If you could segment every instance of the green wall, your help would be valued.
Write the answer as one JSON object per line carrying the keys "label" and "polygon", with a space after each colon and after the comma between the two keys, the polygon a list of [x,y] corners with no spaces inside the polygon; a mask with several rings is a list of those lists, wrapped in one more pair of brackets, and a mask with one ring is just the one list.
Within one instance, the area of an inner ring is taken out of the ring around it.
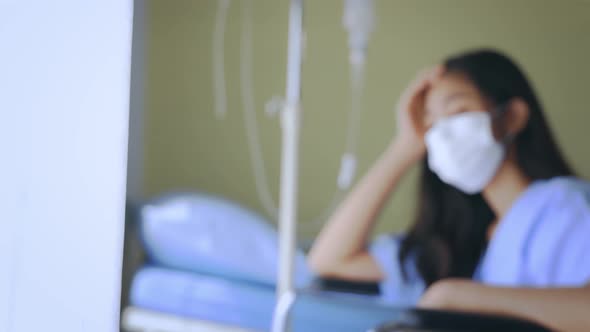
{"label": "green wall", "polygon": [[[470,48],[488,46],[507,51],[524,65],[539,93],[548,113],[548,117],[568,158],[583,176],[590,176],[589,138],[587,126],[590,122],[588,79],[590,74],[590,2],[568,0],[379,0],[378,4],[378,23],[369,50],[359,150],[359,170],[364,173],[395,133],[394,104],[405,85],[423,66],[435,63],[447,55]],[[155,0],[147,2],[145,133],[145,195],[149,196],[174,189],[196,189],[223,195],[260,211],[248,157],[240,98],[239,51],[242,0],[233,1],[228,20],[225,58],[229,113],[223,121],[215,118],[213,106],[211,39],[217,2],[213,0]],[[312,219],[328,204],[334,189],[345,137],[349,98],[346,37],[341,24],[342,0],[307,0],[305,12],[307,47],[303,76],[304,116],[302,126],[300,201],[300,217],[304,222]],[[264,103],[274,95],[284,95],[286,59],[288,0],[252,0],[254,20],[254,92],[263,151],[271,186],[276,197],[278,193],[280,138],[278,119],[265,116]],[[388,206],[377,231],[401,230],[410,221],[415,199],[415,171],[402,185]],[[308,223],[300,229],[303,236],[312,237],[321,226]]]}

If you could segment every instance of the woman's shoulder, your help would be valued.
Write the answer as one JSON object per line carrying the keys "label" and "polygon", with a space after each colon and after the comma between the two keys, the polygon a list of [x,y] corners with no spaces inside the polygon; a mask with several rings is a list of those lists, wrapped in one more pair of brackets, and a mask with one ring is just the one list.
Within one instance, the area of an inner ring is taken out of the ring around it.
{"label": "woman's shoulder", "polygon": [[590,236],[590,182],[574,177],[561,177],[545,181],[540,188],[546,193],[546,202],[540,210],[537,221],[532,226],[528,237],[527,252],[529,267],[539,279],[545,278],[541,284],[552,285],[575,285],[587,282],[590,277],[590,244],[587,240]]}
{"label": "woman's shoulder", "polygon": [[532,203],[527,208],[538,211],[532,214],[536,216],[536,222],[531,225],[550,232],[556,227],[560,228],[567,227],[571,228],[569,224],[576,224],[583,223],[590,227],[590,182],[576,177],[556,177],[548,180],[538,181],[533,184],[530,193],[528,203]]}
{"label": "woman's shoulder", "polygon": [[547,190],[555,190],[569,192],[581,191],[590,192],[590,181],[578,177],[572,176],[558,176],[549,179],[537,181],[532,184],[536,185]]}
{"label": "woman's shoulder", "polygon": [[548,205],[555,205],[560,206],[564,204],[569,205],[567,206],[577,205],[581,208],[588,208],[590,205],[590,182],[581,178],[570,176],[562,176],[560,177],[556,177],[546,180],[537,181],[532,184],[532,192],[538,197],[545,200]]}

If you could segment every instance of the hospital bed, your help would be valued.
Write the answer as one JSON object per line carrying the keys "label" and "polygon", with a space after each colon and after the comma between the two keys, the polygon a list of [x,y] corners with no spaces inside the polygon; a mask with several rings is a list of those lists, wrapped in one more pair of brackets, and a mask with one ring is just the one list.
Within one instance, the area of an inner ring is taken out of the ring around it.
{"label": "hospital bed", "polygon": [[[533,323],[501,317],[431,311],[407,310],[400,310],[387,314],[388,323],[377,324],[372,328],[355,328],[338,323],[338,319],[332,319],[330,324],[323,324],[319,322],[304,322],[305,326],[296,323],[302,322],[296,318],[293,331],[361,331],[384,332],[496,332],[500,331],[509,332],[549,332],[550,330]],[[131,332],[165,331],[170,332],[259,332],[264,330],[255,330],[170,314],[133,307],[127,307],[123,313],[122,319],[124,330]],[[356,326],[362,324],[356,319]]]}
{"label": "hospital bed", "polygon": [[[135,213],[145,205],[128,206],[128,219],[126,233],[121,324],[122,331],[139,332],[192,332],[197,331],[220,332],[261,332],[270,330],[276,301],[275,286],[251,279],[245,280],[228,275],[224,276],[214,273],[192,271],[156,264],[145,256],[142,248],[147,244],[138,238],[137,220],[141,214]],[[495,326],[497,331],[547,331],[540,327],[524,322],[494,317],[414,310],[380,303],[376,295],[379,289],[370,285],[323,280],[319,283],[310,283],[298,291],[290,311],[293,332],[335,331],[347,332],[372,330],[382,332],[405,331],[485,331],[486,326]],[[179,226],[178,219],[172,225]],[[178,216],[176,212],[168,215]]]}
{"label": "hospital bed", "polygon": [[[167,325],[166,331],[182,330],[183,326],[190,326],[189,332],[204,325],[211,331],[235,330],[240,331],[270,331],[276,297],[274,288],[264,285],[183,271],[151,266],[140,269],[134,278],[130,293],[130,305],[123,314],[124,327],[132,331],[155,330],[163,330],[161,325]],[[349,331],[365,330],[393,318],[394,308],[381,305],[370,295],[351,294],[310,288],[298,293],[292,309],[294,331],[330,331],[334,330]],[[335,322],[333,318],[343,316],[339,321]]]}

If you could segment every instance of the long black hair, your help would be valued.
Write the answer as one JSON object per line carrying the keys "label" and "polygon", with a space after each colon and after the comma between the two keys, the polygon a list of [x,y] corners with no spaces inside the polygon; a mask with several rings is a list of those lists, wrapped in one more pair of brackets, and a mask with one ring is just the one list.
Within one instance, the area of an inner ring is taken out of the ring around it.
{"label": "long black hair", "polygon": [[[468,195],[441,181],[437,175],[428,168],[426,157],[422,163],[420,185],[416,217],[401,245],[399,256],[400,265],[405,267],[404,261],[413,255],[419,273],[427,285],[448,277],[471,278],[487,245],[487,230],[496,217],[481,194]],[[518,165],[530,180],[546,179],[558,176],[574,174],[560,152],[544,117],[541,105],[525,75],[513,61],[505,55],[493,50],[477,50],[449,58],[444,62],[445,74],[459,74],[473,84],[490,104],[496,106],[502,105],[517,97],[525,101],[529,108],[529,121],[513,140]]]}

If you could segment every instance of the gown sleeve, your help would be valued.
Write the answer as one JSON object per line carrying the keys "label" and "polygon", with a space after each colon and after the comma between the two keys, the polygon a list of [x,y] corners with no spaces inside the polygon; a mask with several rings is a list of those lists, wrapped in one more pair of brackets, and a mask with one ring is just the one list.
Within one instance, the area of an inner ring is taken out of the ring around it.
{"label": "gown sleeve", "polygon": [[401,240],[401,236],[391,235],[380,235],[373,243],[369,249],[371,255],[382,271],[384,278],[380,283],[381,297],[382,301],[388,304],[404,306],[414,306],[418,301],[424,291],[424,283],[418,275],[413,259],[406,260],[406,265],[408,273],[408,279],[404,278],[398,256]]}

